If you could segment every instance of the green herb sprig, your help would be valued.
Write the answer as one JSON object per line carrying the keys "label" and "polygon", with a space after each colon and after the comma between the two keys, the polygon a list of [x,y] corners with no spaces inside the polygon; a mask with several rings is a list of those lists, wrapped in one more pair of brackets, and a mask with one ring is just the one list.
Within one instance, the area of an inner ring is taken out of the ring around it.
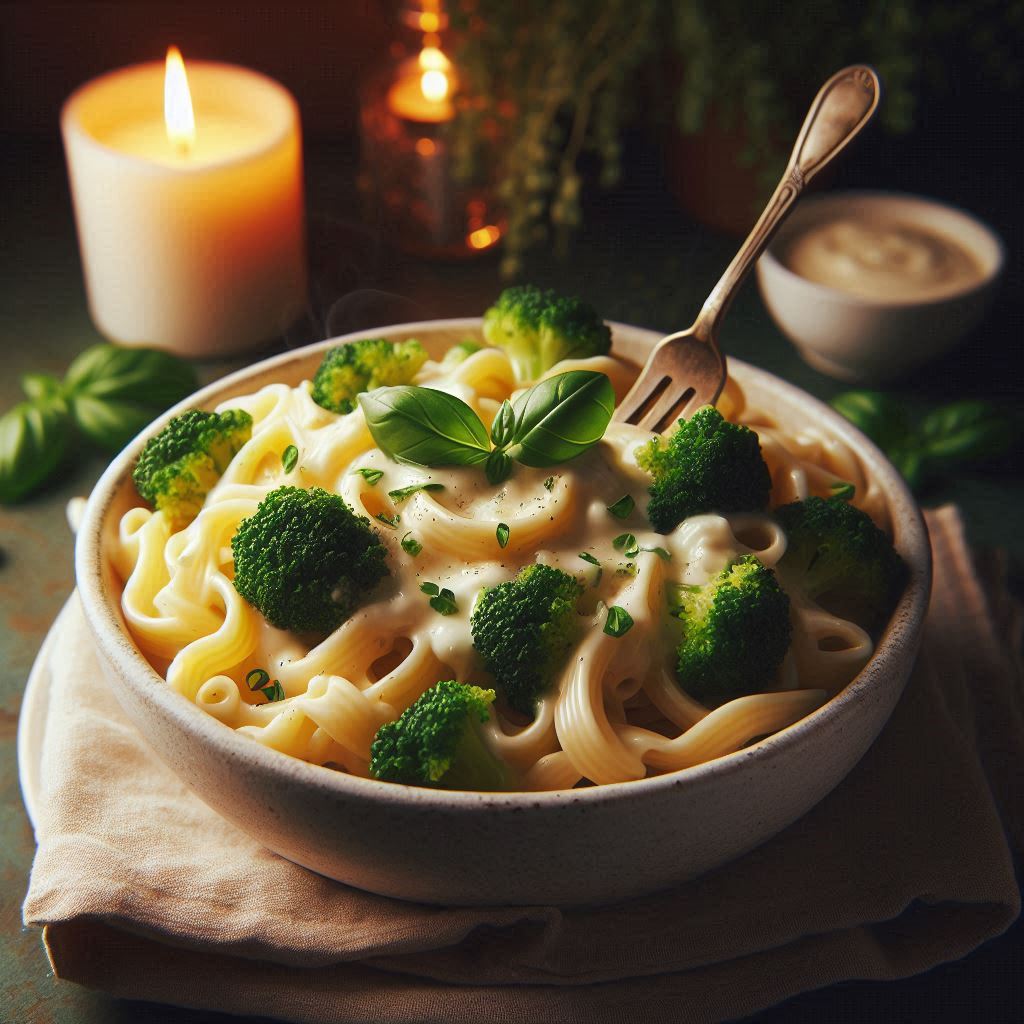
{"label": "green herb sprig", "polygon": [[530,467],[544,467],[565,462],[581,454],[601,439],[610,421],[616,399],[607,375],[591,371],[569,371],[544,380],[520,395],[514,402],[504,402],[489,433],[477,414],[457,397],[429,388],[406,386],[381,388],[358,396],[370,431],[378,447],[396,461],[426,467],[453,465],[483,466],[489,481],[496,485],[508,477],[514,461]]}
{"label": "green herb sprig", "polygon": [[454,593],[449,588],[439,588],[437,584],[430,582],[425,582],[420,585],[421,592],[428,595],[430,607],[442,615],[446,616],[459,612]]}
{"label": "green herb sprig", "polygon": [[970,399],[939,405],[917,417],[908,411],[907,404],[897,396],[880,392],[857,390],[843,393],[832,400],[832,406],[861,430],[884,451],[914,491],[919,493],[931,482],[963,468],[1005,455],[1013,448],[1015,439],[1020,436],[1020,424],[1015,425],[1010,416],[990,402]]}
{"label": "green herb sprig", "polygon": [[0,416],[0,503],[13,503],[26,497],[53,476],[79,436],[104,451],[116,453],[160,413],[195,390],[198,382],[191,365],[165,352],[146,348],[124,348],[103,342],[88,348],[73,360],[62,380],[47,373],[28,373],[20,380],[27,399]]}

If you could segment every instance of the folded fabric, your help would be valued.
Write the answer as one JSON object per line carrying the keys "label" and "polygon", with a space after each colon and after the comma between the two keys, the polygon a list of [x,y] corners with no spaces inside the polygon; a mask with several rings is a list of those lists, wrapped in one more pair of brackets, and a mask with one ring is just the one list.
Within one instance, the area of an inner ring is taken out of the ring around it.
{"label": "folded fabric", "polygon": [[843,980],[900,978],[961,956],[1007,928],[1020,911],[1011,850],[1024,846],[1024,709],[1018,653],[1022,620],[993,563],[974,564],[955,508],[929,513],[936,579],[923,648],[907,690],[879,740],[842,784],[801,820],[758,849],[711,874],[647,897],[600,909],[427,907],[379,897],[327,880],[272,854],[207,808],[155,755],[122,713],[101,677],[77,600],[68,608],[50,661],[50,703],[42,754],[37,852],[24,909],[25,924],[39,926],[56,976],[126,997],[297,1021],[602,1021],[675,1019],[680,1004],[694,1023],[747,1015],[795,994]]}

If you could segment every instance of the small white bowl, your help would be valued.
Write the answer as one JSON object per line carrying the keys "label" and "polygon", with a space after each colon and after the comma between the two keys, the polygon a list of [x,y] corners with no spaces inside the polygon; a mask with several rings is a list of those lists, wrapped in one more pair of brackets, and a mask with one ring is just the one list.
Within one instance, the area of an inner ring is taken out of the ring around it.
{"label": "small white bowl", "polygon": [[[804,360],[818,370],[844,381],[863,383],[890,381],[950,350],[976,326],[988,308],[1004,263],[1004,249],[998,236],[984,224],[960,210],[926,198],[895,193],[849,192],[803,199],[757,264],[757,276],[763,300],[779,328],[794,343]],[[816,282],[798,274],[783,262],[787,248],[797,237],[813,227],[838,219],[856,222],[885,222],[917,229],[948,239],[964,249],[980,268],[976,278],[959,285],[954,284],[923,297],[870,298]]]}
{"label": "small white bowl", "polygon": [[[930,547],[920,511],[902,478],[875,446],[835,411],[790,384],[738,360],[730,360],[730,372],[753,405],[769,409],[792,431],[810,420],[851,447],[886,498],[896,547],[910,568],[909,583],[867,666],[838,696],[796,724],[740,751],[688,769],[638,781],[553,792],[453,792],[381,783],[316,766],[272,750],[232,730],[166,686],[139,651],[125,626],[108,550],[122,512],[136,501],[130,473],[146,440],[185,408],[208,408],[276,381],[294,384],[313,375],[325,351],[343,338],[266,360],[208,386],[163,415],[115,458],[93,491],[76,542],[78,588],[105,675],[122,707],[161,758],[214,809],[280,855],[329,877],[379,894],[433,904],[601,904],[652,891],[701,874],[749,851],[799,818],[841,781],[869,747],[888,718],[911,671],[921,635],[930,586]],[[394,339],[416,337],[435,355],[480,329],[480,319],[401,324],[376,333]],[[615,353],[641,366],[660,335],[641,328],[612,324]]]}

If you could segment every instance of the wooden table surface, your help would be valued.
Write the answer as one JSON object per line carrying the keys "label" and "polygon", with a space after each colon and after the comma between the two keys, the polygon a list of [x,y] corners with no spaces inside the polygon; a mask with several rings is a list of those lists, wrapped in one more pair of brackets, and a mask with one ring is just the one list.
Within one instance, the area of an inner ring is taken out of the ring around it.
{"label": "wooden table surface", "polygon": [[[234,1018],[117,1000],[53,979],[37,933],[21,928],[20,909],[35,846],[22,805],[16,765],[16,726],[24,683],[48,627],[73,586],[72,539],[65,520],[65,505],[72,496],[86,495],[104,466],[104,459],[84,452],[60,479],[21,505],[0,509],[0,938],[0,1019],[24,1024],[151,1020],[183,1024]],[[697,227],[677,209],[664,186],[656,150],[638,143],[625,189],[591,202],[584,229],[564,264],[542,254],[532,262],[529,279],[584,296],[607,317],[668,332],[687,326],[735,248],[735,241]],[[5,364],[0,379],[0,410],[19,399],[18,377],[27,370],[62,373],[74,354],[101,339],[88,318],[62,156],[56,139],[0,137],[0,232],[0,346]],[[351,153],[320,146],[306,156],[313,281],[310,317],[275,348],[387,323],[480,314],[501,288],[494,255],[458,265],[433,263],[393,253],[362,223],[354,193]],[[1002,232],[1010,250],[1006,282],[989,319],[959,351],[892,388],[912,401],[974,395],[1019,404],[1022,390],[1021,217],[1012,182],[993,165],[986,178],[966,178],[935,153],[924,171],[878,152],[842,176],[836,186],[899,188],[945,198],[982,216]],[[853,982],[799,997],[756,1017],[757,1021],[930,1020],[947,1012],[947,1019],[1011,1020],[1024,1001],[1021,925],[961,961],[895,984]],[[974,542],[1008,546],[1018,589],[1024,560],[1024,484],[1012,459],[995,472],[962,476],[925,494],[924,503],[960,502]],[[845,387],[807,367],[770,321],[751,281],[739,296],[723,331],[722,348],[827,399]],[[210,380],[241,362],[201,364],[201,378]]]}

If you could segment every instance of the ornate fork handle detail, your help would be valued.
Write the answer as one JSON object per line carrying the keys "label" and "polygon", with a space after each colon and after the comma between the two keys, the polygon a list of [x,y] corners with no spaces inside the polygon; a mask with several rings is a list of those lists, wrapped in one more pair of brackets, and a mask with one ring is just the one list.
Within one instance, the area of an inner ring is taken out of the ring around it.
{"label": "ornate fork handle detail", "polygon": [[692,335],[708,343],[714,338],[717,325],[739,287],[770,241],[805,187],[834,157],[840,153],[871,119],[879,103],[880,85],[875,71],[865,65],[854,65],[837,72],[824,84],[812,103],[796,141],[783,177],[754,228],[707,299],[692,328]]}

